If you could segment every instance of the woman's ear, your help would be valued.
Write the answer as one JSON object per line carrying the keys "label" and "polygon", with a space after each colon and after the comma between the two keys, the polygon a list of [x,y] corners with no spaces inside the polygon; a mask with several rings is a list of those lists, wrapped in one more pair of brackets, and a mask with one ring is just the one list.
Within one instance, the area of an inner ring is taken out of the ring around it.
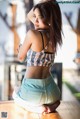
{"label": "woman's ear", "polygon": [[46,24],[46,25],[50,26],[51,25],[48,21]]}

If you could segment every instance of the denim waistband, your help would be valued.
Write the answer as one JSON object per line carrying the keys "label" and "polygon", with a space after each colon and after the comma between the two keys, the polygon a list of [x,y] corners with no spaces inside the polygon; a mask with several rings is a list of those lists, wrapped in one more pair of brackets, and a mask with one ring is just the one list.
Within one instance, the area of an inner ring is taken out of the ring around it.
{"label": "denim waistband", "polygon": [[26,84],[24,85],[29,84],[34,84],[40,86],[46,86],[50,84],[53,80],[52,76],[50,76],[48,77],[43,79],[39,79],[29,78],[31,79],[25,78],[23,79],[22,84]]}

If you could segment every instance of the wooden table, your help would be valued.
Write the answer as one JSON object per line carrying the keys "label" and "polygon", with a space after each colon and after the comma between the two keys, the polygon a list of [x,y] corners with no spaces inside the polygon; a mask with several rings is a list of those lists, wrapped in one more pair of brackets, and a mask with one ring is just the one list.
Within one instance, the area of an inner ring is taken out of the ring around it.
{"label": "wooden table", "polygon": [[74,102],[61,102],[60,106],[57,108],[57,112],[43,115],[35,113],[33,113],[29,112],[18,106],[12,101],[4,101],[0,102],[0,119],[80,119],[80,105]]}

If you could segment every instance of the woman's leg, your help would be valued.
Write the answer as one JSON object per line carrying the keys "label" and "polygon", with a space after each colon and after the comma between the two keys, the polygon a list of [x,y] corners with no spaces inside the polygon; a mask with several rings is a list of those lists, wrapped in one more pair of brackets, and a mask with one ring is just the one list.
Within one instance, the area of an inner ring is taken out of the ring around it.
{"label": "woman's leg", "polygon": [[42,113],[48,113],[55,112],[56,108],[60,105],[60,101],[59,100],[54,103],[52,104],[46,104],[42,105],[46,108],[44,108],[44,112]]}

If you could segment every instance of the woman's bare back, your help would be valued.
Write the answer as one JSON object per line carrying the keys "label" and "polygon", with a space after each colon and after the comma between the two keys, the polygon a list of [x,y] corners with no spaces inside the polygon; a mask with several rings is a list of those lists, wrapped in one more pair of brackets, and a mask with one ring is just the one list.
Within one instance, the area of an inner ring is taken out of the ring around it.
{"label": "woman's bare back", "polygon": [[[26,78],[31,78],[40,79],[47,78],[50,74],[49,69],[50,71],[49,67],[43,66],[29,66],[31,67],[27,67],[25,75]],[[40,35],[39,31],[35,31],[36,36],[34,41],[31,47],[32,50],[38,52],[42,51],[43,49],[43,45],[41,37],[41,33]],[[47,48],[45,49],[46,51],[47,52],[54,53],[53,49],[52,48],[52,44],[47,42],[49,42],[49,39],[46,34],[42,32],[43,37],[44,41],[44,47],[46,47],[46,43],[47,44]]]}
{"label": "woman's bare back", "polygon": [[48,67],[38,66],[34,67],[36,66],[30,66],[32,67],[27,67],[25,75],[26,78],[38,79],[42,79],[46,78],[50,75],[49,72],[49,68]]}

